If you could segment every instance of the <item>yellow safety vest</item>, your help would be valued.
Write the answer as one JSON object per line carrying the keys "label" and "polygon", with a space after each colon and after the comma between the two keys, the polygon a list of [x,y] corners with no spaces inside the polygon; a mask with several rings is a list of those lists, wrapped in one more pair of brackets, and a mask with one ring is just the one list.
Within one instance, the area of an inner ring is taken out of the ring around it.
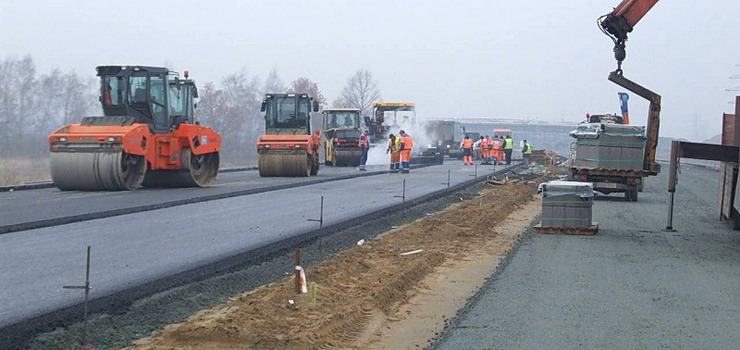
{"label": "yellow safety vest", "polygon": [[505,145],[504,149],[513,149],[513,139],[509,138],[508,138],[506,139],[505,140]]}
{"label": "yellow safety vest", "polygon": [[400,137],[397,137],[393,140],[389,140],[389,144],[388,149],[390,152],[396,152],[400,151]]}
{"label": "yellow safety vest", "polygon": [[528,144],[525,144],[524,154],[528,155],[531,154],[532,154],[532,148],[531,144],[527,143]]}

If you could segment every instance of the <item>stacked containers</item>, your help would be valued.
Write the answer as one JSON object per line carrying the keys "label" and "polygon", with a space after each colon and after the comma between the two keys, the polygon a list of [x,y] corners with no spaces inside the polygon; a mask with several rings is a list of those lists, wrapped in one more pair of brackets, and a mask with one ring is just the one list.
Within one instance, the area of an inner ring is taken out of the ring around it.
{"label": "stacked containers", "polygon": [[569,134],[576,139],[575,150],[574,167],[581,168],[627,170],[641,170],[643,166],[643,159],[645,140],[645,127],[639,126],[616,124],[584,123],[579,125],[577,129]]}
{"label": "stacked containers", "polygon": [[592,207],[594,195],[592,184],[585,182],[563,181],[551,181],[540,184],[539,191],[542,196],[542,208],[541,227],[546,228],[589,228],[592,223]]}

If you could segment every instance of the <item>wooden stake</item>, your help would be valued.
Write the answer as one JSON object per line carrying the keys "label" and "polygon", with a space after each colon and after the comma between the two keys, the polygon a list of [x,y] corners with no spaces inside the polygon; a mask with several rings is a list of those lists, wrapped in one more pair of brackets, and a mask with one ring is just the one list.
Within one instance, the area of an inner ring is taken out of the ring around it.
{"label": "wooden stake", "polygon": [[295,278],[295,293],[297,294],[301,294],[300,272],[301,271],[297,268],[301,266],[301,251],[299,247],[295,251],[295,270],[294,274]]}

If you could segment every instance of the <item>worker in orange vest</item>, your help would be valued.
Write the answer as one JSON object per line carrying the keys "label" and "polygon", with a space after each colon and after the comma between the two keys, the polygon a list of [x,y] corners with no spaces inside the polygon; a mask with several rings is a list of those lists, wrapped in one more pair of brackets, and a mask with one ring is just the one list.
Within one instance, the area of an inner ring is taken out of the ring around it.
{"label": "worker in orange vest", "polygon": [[396,137],[394,134],[389,134],[389,144],[386,152],[391,154],[390,160],[390,172],[396,173],[400,171],[400,137]]}
{"label": "worker in orange vest", "polygon": [[359,171],[366,171],[366,165],[369,148],[369,143],[368,134],[369,130],[365,129],[361,134],[358,141],[358,145],[361,151],[360,156]]}
{"label": "worker in orange vest", "polygon": [[470,136],[465,136],[465,138],[461,143],[460,147],[463,152],[463,155],[464,165],[472,165],[473,163],[473,142],[470,138]]}
{"label": "worker in orange vest", "polygon": [[413,148],[413,142],[412,137],[403,130],[401,130],[400,133],[401,138],[400,141],[400,155],[402,167],[401,173],[405,173],[406,174],[410,172],[410,162],[411,152]]}
{"label": "worker in orange vest", "polygon": [[487,156],[487,140],[485,139],[485,135],[480,137],[480,141],[478,144],[481,160],[481,164],[485,164]]}
{"label": "worker in orange vest", "polygon": [[489,165],[491,165],[494,157],[493,150],[494,142],[489,135],[485,135],[485,142],[484,146],[486,155],[482,164]]}
{"label": "worker in orange vest", "polygon": [[502,161],[503,157],[502,153],[503,149],[503,142],[498,135],[494,135],[494,138],[492,142],[492,161],[494,165],[497,165]]}

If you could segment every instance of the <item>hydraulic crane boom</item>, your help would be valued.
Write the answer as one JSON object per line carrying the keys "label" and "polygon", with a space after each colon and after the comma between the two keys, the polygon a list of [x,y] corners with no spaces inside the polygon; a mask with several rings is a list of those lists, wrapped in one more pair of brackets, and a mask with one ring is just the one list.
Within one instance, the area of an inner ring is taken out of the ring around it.
{"label": "hydraulic crane boom", "polygon": [[598,22],[601,30],[613,40],[615,45],[614,52],[618,65],[616,72],[621,75],[621,65],[626,56],[625,43],[627,39],[627,34],[631,32],[635,26],[659,0],[623,0],[612,12],[599,18]]}
{"label": "hydraulic crane boom", "polygon": [[625,44],[628,35],[636,25],[659,0],[623,0],[611,13],[599,17],[597,21],[601,30],[612,39],[615,45],[614,51],[618,64],[617,69],[609,74],[609,80],[646,99],[650,103],[646,130],[647,136],[644,156],[643,171],[650,175],[656,175],[660,170],[660,165],[655,160],[659,131],[661,103],[661,96],[654,92],[624,77],[621,67],[622,62],[626,57]]}

